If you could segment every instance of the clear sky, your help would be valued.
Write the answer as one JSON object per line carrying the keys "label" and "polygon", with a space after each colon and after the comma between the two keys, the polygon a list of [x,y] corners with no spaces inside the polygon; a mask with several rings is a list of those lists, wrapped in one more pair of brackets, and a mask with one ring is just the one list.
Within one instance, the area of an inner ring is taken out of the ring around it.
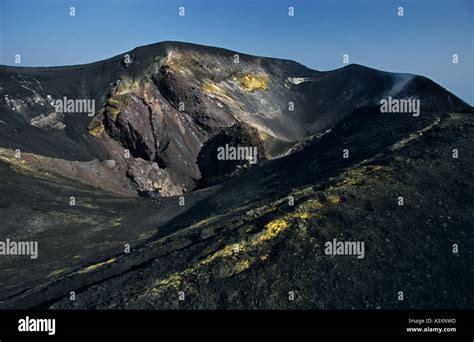
{"label": "clear sky", "polygon": [[[14,65],[15,54],[20,54],[22,66],[46,66],[80,64],[102,60],[127,51],[135,47],[165,40],[177,40],[222,47],[251,54],[292,59],[318,70],[327,70],[342,67],[343,54],[349,54],[350,61],[383,70],[419,74],[429,77],[474,106],[474,0],[249,0],[51,0],[0,0],[0,64]],[[180,17],[177,11],[180,6],[185,6],[185,17]],[[459,64],[452,64],[452,54],[459,54]],[[396,11],[400,5],[404,8],[404,17],[399,17]],[[295,8],[295,17],[287,16],[290,5]],[[76,14],[73,18],[68,13],[71,6],[75,6]]]}

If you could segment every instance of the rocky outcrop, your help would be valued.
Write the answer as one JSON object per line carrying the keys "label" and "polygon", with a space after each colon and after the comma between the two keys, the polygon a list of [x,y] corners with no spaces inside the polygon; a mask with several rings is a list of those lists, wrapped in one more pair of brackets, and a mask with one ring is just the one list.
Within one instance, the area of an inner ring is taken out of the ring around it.
{"label": "rocky outcrop", "polygon": [[[242,123],[239,123],[224,129],[206,142],[200,151],[197,160],[201,175],[197,186],[201,188],[217,184],[228,178],[237,176],[243,173],[266,158],[265,155],[265,149],[261,140],[259,139],[257,130]],[[252,148],[256,151],[255,160],[245,159],[239,159],[224,161],[219,159],[219,151],[224,151],[226,146],[238,148]]]}
{"label": "rocky outcrop", "polygon": [[137,157],[127,170],[127,174],[138,186],[138,190],[140,193],[147,192],[155,192],[162,196],[166,197],[179,195],[184,193],[185,189],[179,185],[175,185],[171,180],[166,170],[162,168],[160,168],[156,162],[147,161]]}
{"label": "rocky outcrop", "polygon": [[65,124],[61,122],[63,115],[60,113],[58,113],[54,111],[46,115],[41,114],[40,116],[32,118],[30,122],[31,125],[39,128],[55,130],[61,130],[65,128]]}

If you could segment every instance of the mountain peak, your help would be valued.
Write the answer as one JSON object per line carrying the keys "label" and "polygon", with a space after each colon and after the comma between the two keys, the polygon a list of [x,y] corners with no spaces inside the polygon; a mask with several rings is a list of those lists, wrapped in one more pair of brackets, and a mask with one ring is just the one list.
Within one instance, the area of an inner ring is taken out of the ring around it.
{"label": "mountain peak", "polygon": [[[466,104],[431,81],[414,76],[384,72],[353,63],[337,70],[322,72],[313,70],[293,61],[247,55],[224,49],[182,42],[165,41],[159,43],[138,47],[129,52],[104,61],[85,65],[55,68],[14,68],[0,69],[3,96],[0,100],[0,105],[4,110],[5,129],[0,132],[0,143],[11,148],[19,146],[28,151],[52,157],[77,160],[114,159],[124,172],[116,176],[126,189],[135,188],[139,191],[157,190],[164,196],[181,194],[202,186],[212,184],[252,167],[244,163],[236,163],[228,169],[222,170],[209,167],[215,163],[215,149],[226,144],[250,144],[258,147],[258,159],[275,159],[292,152],[294,145],[331,129],[360,108],[379,106],[381,99],[402,94],[406,99],[415,97],[423,101],[422,111],[466,110]],[[64,98],[94,101],[94,116],[57,113],[51,103]],[[123,149],[129,150],[133,159],[123,159]],[[18,130],[36,138],[30,139],[13,133]]]}

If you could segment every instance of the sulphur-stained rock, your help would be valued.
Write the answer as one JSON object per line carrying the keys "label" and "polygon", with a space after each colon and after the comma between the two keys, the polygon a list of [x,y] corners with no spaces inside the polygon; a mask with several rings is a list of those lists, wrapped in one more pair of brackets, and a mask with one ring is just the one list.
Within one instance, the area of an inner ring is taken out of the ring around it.
{"label": "sulphur-stained rock", "polygon": [[[139,98],[132,94],[123,101],[117,103],[116,106],[121,108],[115,108],[114,114],[118,117],[112,116],[111,112],[107,110],[108,119],[107,123],[109,133],[117,140],[121,142],[123,146],[129,149],[133,156],[140,157],[149,160],[154,160],[156,155],[155,144],[155,139],[151,124],[151,114],[147,105]],[[119,110],[119,114],[115,111]]]}
{"label": "sulphur-stained rock", "polygon": [[173,183],[170,178],[166,170],[160,168],[156,162],[147,161],[140,158],[135,158],[130,164],[127,174],[138,186],[138,192],[159,192],[160,195],[165,197],[183,194],[186,191],[182,187]]}
{"label": "sulphur-stained rock", "polygon": [[[106,103],[103,113],[103,119],[107,133],[103,139],[113,139],[129,151],[132,157],[155,161],[161,169],[166,169],[167,175],[172,182],[188,189],[193,189],[196,185],[195,180],[200,178],[199,169],[195,161],[200,150],[209,135],[186,112],[175,109],[161,94],[158,88],[153,82],[145,80],[138,81],[134,79],[123,78],[113,90]],[[136,159],[132,158],[126,162],[130,165],[134,164]],[[93,126],[99,127],[100,117]]]}

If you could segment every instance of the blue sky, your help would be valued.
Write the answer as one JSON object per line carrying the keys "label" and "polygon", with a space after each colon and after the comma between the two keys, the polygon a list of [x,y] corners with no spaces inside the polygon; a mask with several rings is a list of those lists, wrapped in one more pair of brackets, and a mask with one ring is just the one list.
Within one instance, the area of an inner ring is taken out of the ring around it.
{"label": "blue sky", "polygon": [[[420,74],[429,77],[473,105],[474,101],[474,0],[277,0],[101,0],[0,0],[0,64],[14,65],[14,55],[21,54],[22,66],[44,66],[82,64],[105,59],[139,46],[166,40],[178,40],[222,47],[246,53],[292,59],[318,70],[327,70],[342,67],[342,54],[349,54],[351,63],[357,63],[383,70]],[[177,16],[179,6],[184,6],[187,14],[183,17]],[[295,7],[295,17],[288,17],[288,6]],[[452,64],[452,54],[459,54],[459,64]],[[404,6],[404,17],[397,16],[398,6]],[[69,16],[70,6],[76,7],[76,17]]]}

